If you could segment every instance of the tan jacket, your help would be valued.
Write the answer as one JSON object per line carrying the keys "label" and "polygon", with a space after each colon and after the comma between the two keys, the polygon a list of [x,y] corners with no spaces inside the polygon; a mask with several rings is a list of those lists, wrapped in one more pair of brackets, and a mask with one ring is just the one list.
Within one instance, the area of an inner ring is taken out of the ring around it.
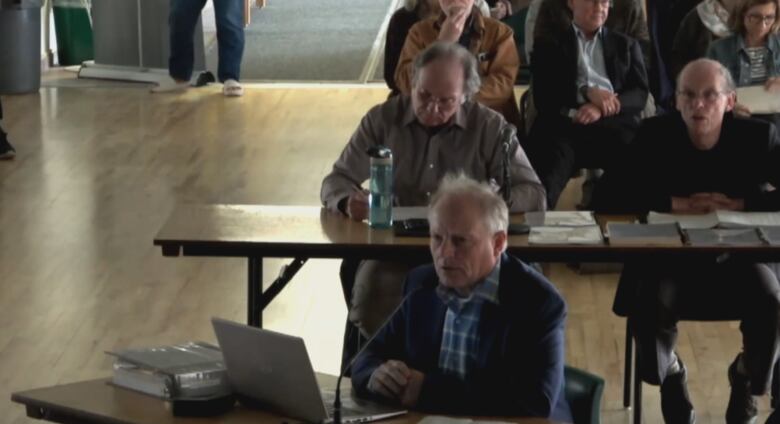
{"label": "tan jacket", "polygon": [[[514,84],[520,63],[513,37],[513,32],[508,26],[494,19],[483,17],[476,8],[471,14],[473,33],[469,49],[478,60],[478,70],[482,81],[480,90],[475,97],[477,101],[499,112],[511,123],[517,126],[520,122],[518,105],[514,93]],[[430,18],[416,23],[410,30],[403,47],[395,74],[395,81],[402,93],[410,95],[414,58],[428,46],[436,42],[444,17],[443,13],[439,18]]]}

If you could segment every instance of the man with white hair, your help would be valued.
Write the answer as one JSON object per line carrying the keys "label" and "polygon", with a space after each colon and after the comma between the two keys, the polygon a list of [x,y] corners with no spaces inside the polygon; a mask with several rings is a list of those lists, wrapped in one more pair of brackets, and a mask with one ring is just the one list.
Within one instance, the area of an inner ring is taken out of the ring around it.
{"label": "man with white hair", "polygon": [[[465,48],[449,43],[435,43],[415,59],[412,96],[396,96],[373,108],[368,112],[322,184],[321,199],[326,208],[360,222],[368,216],[368,194],[359,186],[369,178],[369,148],[380,146],[390,147],[394,157],[393,184],[394,204],[398,206],[425,206],[444,174],[461,170],[471,177],[481,181],[494,181],[496,185],[504,185],[504,163],[506,158],[510,177],[508,206],[515,212],[545,210],[544,190],[516,137],[505,138],[507,123],[501,115],[471,100],[480,87],[475,58]],[[371,260],[360,262],[353,288],[349,278],[343,279],[345,293],[350,307],[349,319],[367,336],[371,335],[400,301],[403,278],[414,264]],[[508,141],[508,152],[504,151],[503,141]]]}
{"label": "man with white hair", "polygon": [[525,416],[548,417],[556,421],[571,422],[572,416],[564,396],[564,324],[567,306],[552,284],[542,275],[519,260],[506,254],[508,213],[505,203],[487,184],[479,183],[464,176],[447,175],[442,181],[429,206],[430,248],[434,263],[414,269],[405,282],[406,302],[355,363],[352,374],[353,387],[360,393],[398,402],[407,407],[435,413],[499,416]]}
{"label": "man with white hair", "polygon": [[[708,59],[699,59],[688,64],[679,75],[676,105],[679,112],[645,120],[640,128],[631,153],[619,168],[605,174],[604,184],[595,195],[597,210],[623,213],[670,212],[684,214],[701,214],[717,210],[780,211],[780,192],[766,190],[767,183],[780,188],[780,140],[773,125],[763,121],[735,118],[731,114],[736,98],[734,84],[728,70],[719,63]],[[757,415],[756,397],[767,393],[780,344],[780,284],[778,280],[778,264],[751,263],[743,259],[720,258],[668,264],[650,263],[626,264],[616,295],[614,309],[618,315],[627,316],[636,341],[642,381],[660,386],[662,411],[666,423],[693,423],[696,416],[687,392],[687,370],[676,351],[677,323],[680,318],[741,320],[743,348],[728,369],[731,394],[726,413],[726,423],[754,423]]]}

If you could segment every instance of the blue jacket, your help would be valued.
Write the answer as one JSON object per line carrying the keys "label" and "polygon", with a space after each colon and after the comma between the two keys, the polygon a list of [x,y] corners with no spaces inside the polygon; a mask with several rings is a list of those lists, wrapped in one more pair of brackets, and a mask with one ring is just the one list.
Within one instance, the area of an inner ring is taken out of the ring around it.
{"label": "blue jacket", "polygon": [[[707,55],[710,58],[716,60],[725,66],[730,72],[737,86],[746,86],[751,85],[750,72],[750,63],[748,55],[745,49],[744,39],[742,35],[736,34],[713,42],[710,46]],[[768,77],[775,77],[780,75],[780,36],[776,33],[771,33],[768,37],[766,48],[767,47],[769,51]]]}
{"label": "blue jacket", "polygon": [[397,359],[426,374],[417,407],[424,412],[492,416],[525,416],[548,417],[559,421],[572,422],[571,412],[564,396],[564,327],[567,307],[560,295],[547,279],[517,259],[504,254],[501,259],[498,305],[487,302],[482,306],[479,331],[480,336],[476,370],[464,381],[439,372],[438,365],[446,307],[435,292],[438,279],[432,264],[416,268],[406,277],[405,294],[418,289],[356,362],[351,373],[353,386],[360,395],[370,395],[367,385],[372,372],[386,360]]}

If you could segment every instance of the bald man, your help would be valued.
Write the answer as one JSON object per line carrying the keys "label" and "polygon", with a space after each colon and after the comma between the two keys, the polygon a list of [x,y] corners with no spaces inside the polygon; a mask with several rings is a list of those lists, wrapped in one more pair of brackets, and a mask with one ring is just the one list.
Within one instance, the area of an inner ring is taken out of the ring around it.
{"label": "bald man", "polygon": [[[702,59],[690,63],[680,74],[676,99],[678,112],[645,120],[638,131],[632,153],[619,169],[607,173],[595,198],[597,209],[602,211],[644,213],[650,211],[697,214],[720,210],[747,211],[780,211],[780,191],[766,191],[767,183],[780,188],[780,140],[772,124],[755,120],[734,118],[731,113],[736,99],[734,83],[727,69],[714,60]],[[773,367],[777,359],[780,328],[780,284],[778,280],[778,264],[762,264],[727,259],[718,262],[702,260],[695,262],[626,264],[615,299],[614,312],[628,317],[637,345],[643,382],[661,386],[662,413],[667,423],[694,423],[695,414],[686,389],[687,370],[676,353],[677,321],[681,318],[741,320],[743,348],[727,371],[731,392],[726,414],[726,423],[753,423],[757,417],[756,398],[768,392]]]}

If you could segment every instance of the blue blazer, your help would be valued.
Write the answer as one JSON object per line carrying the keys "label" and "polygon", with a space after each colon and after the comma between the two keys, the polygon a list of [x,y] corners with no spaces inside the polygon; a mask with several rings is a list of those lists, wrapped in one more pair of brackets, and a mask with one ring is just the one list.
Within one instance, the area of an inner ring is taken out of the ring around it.
{"label": "blue blazer", "polygon": [[564,329],[566,306],[559,293],[546,278],[517,259],[504,254],[501,259],[498,305],[487,302],[482,307],[479,331],[480,337],[476,368],[465,382],[439,371],[438,364],[446,307],[435,292],[438,279],[432,264],[416,268],[406,277],[405,294],[416,290],[355,364],[352,371],[352,384],[359,395],[370,396],[367,386],[370,376],[376,368],[389,359],[399,360],[426,374],[417,408],[426,412],[491,416],[524,416],[547,417],[560,421],[572,422],[571,412],[564,396]]}

